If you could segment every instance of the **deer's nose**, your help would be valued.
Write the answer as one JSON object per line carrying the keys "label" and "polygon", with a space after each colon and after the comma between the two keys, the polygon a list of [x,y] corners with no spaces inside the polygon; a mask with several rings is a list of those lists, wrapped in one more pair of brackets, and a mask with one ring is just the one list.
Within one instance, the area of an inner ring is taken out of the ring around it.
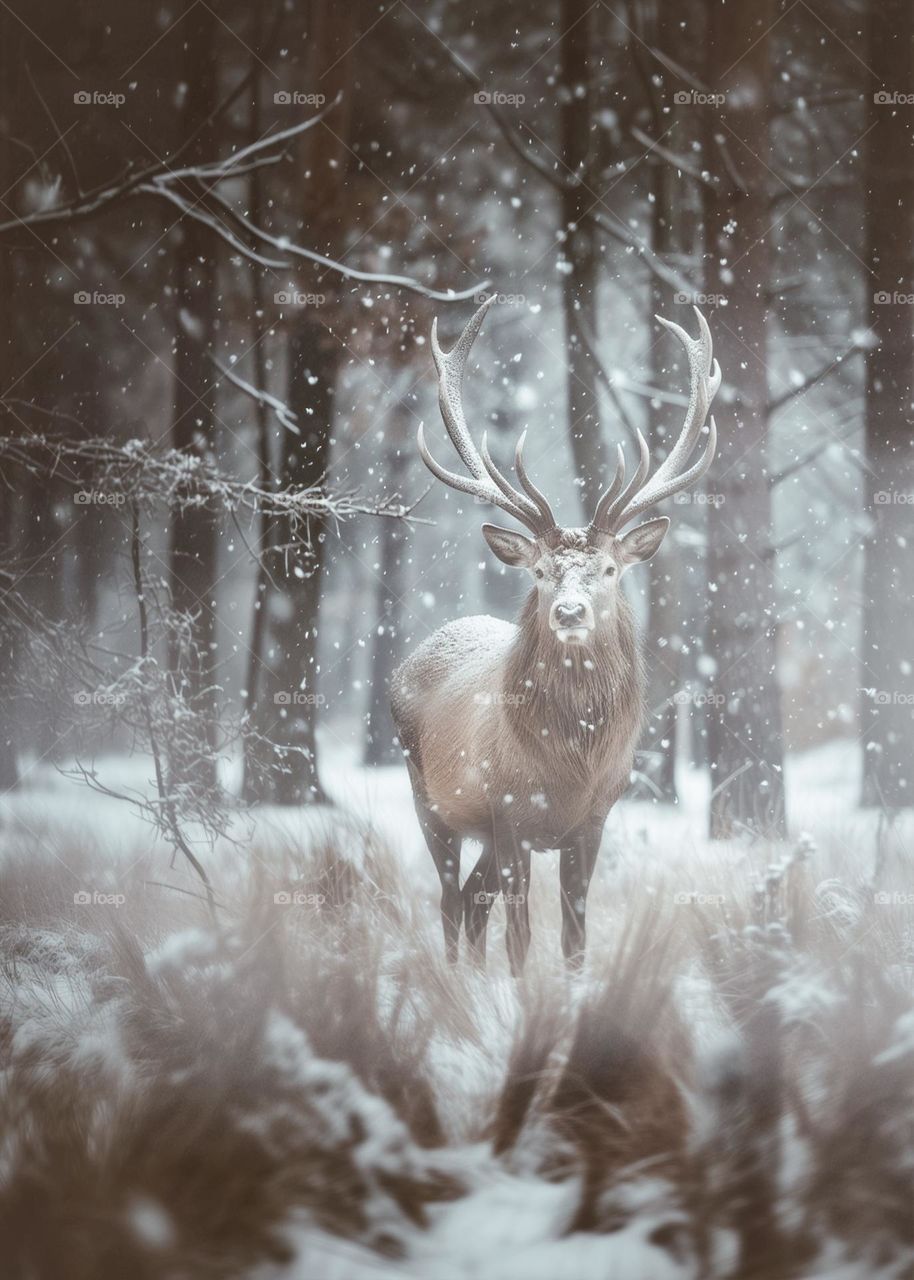
{"label": "deer's nose", "polygon": [[558,625],[564,628],[575,628],[585,624],[587,613],[586,604],[579,602],[574,603],[557,603],[555,607],[555,618]]}

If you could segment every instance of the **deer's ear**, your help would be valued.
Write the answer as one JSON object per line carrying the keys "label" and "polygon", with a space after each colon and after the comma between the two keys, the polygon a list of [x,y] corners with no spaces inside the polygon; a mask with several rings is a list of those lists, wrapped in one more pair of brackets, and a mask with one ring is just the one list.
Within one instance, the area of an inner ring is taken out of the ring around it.
{"label": "deer's ear", "polygon": [[662,516],[653,519],[631,530],[622,538],[618,540],[618,546],[621,551],[625,564],[632,564],[649,560],[659,548],[670,524],[669,517]]}
{"label": "deer's ear", "polygon": [[536,558],[536,545],[533,540],[518,532],[486,523],[482,527],[482,532],[491,550],[505,564],[516,567],[530,567]]}

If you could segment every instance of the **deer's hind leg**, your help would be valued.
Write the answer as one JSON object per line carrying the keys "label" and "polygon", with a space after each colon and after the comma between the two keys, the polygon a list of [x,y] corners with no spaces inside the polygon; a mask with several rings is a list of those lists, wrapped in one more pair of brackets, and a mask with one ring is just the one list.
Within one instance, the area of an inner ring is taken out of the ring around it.
{"label": "deer's hind leg", "polygon": [[463,888],[463,908],[467,939],[473,957],[480,965],[485,963],[487,923],[492,906],[501,889],[495,852],[494,841],[490,838],[484,842],[482,852],[473,870],[468,877]]}
{"label": "deer's hind leg", "polygon": [[531,853],[529,847],[525,847],[515,833],[506,842],[506,853],[510,853],[510,860],[502,869],[502,890],[505,898],[506,918],[506,943],[509,962],[512,974],[515,978],[520,977],[524,967],[531,939],[528,906],[531,864]]}
{"label": "deer's hind leg", "polygon": [[493,904],[499,893],[504,894],[506,911],[506,943],[512,975],[518,977],[523,968],[530,940],[528,905],[530,870],[530,850],[524,847],[516,833],[509,829],[499,829],[485,842],[481,856],[466,882],[463,891],[465,920],[468,942],[477,960],[484,962],[488,919]]}
{"label": "deer's hind leg", "polygon": [[446,956],[450,964],[457,964],[460,925],[462,914],[462,901],[459,883],[460,856],[462,837],[447,827],[437,814],[433,812],[421,798],[416,797],[416,810],[422,832],[438,873],[442,891],[440,905]]}
{"label": "deer's hind leg", "polygon": [[563,841],[560,856],[560,874],[562,925],[561,939],[563,952],[567,965],[575,971],[583,966],[586,941],[586,927],[585,918],[587,897],[599,852],[605,817],[596,817]]}

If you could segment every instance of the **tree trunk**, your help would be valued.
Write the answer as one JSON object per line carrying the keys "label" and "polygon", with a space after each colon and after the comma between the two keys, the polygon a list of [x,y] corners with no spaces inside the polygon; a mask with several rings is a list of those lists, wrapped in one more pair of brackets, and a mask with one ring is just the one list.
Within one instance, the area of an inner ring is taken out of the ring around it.
{"label": "tree trunk", "polygon": [[[309,517],[302,532],[294,537],[288,526],[278,537],[278,544],[287,548],[275,575],[282,592],[271,594],[269,610],[271,641],[266,660],[270,672],[272,731],[267,735],[277,744],[279,768],[271,770],[270,796],[277,803],[290,805],[325,801],[318,774],[315,732],[316,711],[319,706],[318,620],[325,552],[325,528],[322,519]],[[309,487],[323,484],[326,476],[340,347],[321,322],[307,314],[297,321],[289,337],[289,379],[287,402],[303,428],[301,437],[286,436],[281,470],[283,487]]]}
{"label": "tree trunk", "polygon": [[868,7],[869,35],[868,65],[875,74],[868,94],[870,130],[866,140],[866,258],[872,273],[868,280],[871,327],[879,343],[867,352],[865,416],[867,512],[873,524],[865,545],[863,654],[860,684],[868,691],[861,708],[864,746],[863,803],[892,809],[914,803],[914,609],[911,594],[911,550],[914,544],[914,410],[912,406],[912,366],[914,359],[910,297],[914,275],[914,151],[911,132],[911,107],[877,100],[888,92],[909,92],[914,81],[914,11],[909,0],[888,0]]}
{"label": "tree trunk", "polygon": [[[245,684],[243,699],[245,731],[243,753],[242,797],[250,803],[256,799],[261,789],[260,781],[272,765],[268,746],[256,731],[263,714],[260,700],[265,682],[261,675],[264,664],[269,583],[268,562],[272,540],[272,522],[262,511],[258,519],[255,546],[258,553]],[[262,267],[251,262],[251,340],[254,369],[254,386],[267,391],[267,363],[265,345],[265,317],[266,301]],[[268,492],[274,486],[268,408],[262,401],[257,401],[255,409],[259,485]],[[247,141],[253,143],[262,135],[261,78],[255,66]],[[262,177],[260,168],[253,168],[248,178],[249,220],[254,225],[262,225]],[[259,10],[255,32],[255,46],[261,48],[263,26]]]}
{"label": "tree trunk", "polygon": [[598,247],[593,224],[583,216],[594,203],[590,170],[592,147],[592,100],[590,63],[593,19],[591,0],[561,0],[560,27],[563,33],[560,43],[560,104],[561,154],[564,165],[563,177],[574,177],[576,183],[561,193],[561,212],[564,241],[562,291],[567,360],[567,417],[576,480],[579,484],[584,517],[588,521],[605,479],[605,464],[600,434],[598,388],[595,366],[581,333],[597,339]]}
{"label": "tree trunk", "polygon": [[[10,695],[17,666],[17,657],[14,632],[3,625],[5,620],[0,616],[0,792],[12,790],[18,784],[17,739],[18,728]],[[21,63],[14,53],[13,23],[9,11],[0,10],[0,109],[4,118],[10,120],[9,104],[16,91],[14,70]],[[9,304],[0,307],[0,387],[7,389],[18,375],[15,369],[13,309]],[[5,567],[13,558],[14,503],[9,499],[14,487],[6,476],[0,476],[5,495],[0,504],[0,567]],[[8,128],[0,132],[0,181],[6,193],[14,183],[12,147]],[[0,297],[8,300],[15,296],[12,249],[3,246],[0,250]],[[15,418],[0,406],[0,432],[12,434],[20,427]]]}
{"label": "tree trunk", "polygon": [[[401,600],[404,590],[403,555],[407,526],[402,522],[392,519],[381,519],[379,533],[379,579],[376,590],[376,608],[377,620],[372,651],[367,732],[364,756],[364,764],[372,766],[402,763],[402,751],[395,741],[397,734],[390,708],[390,681],[400,656],[399,643],[401,616]],[[402,480],[406,467],[406,446],[411,437],[411,420],[403,409],[394,410],[406,420],[396,424],[390,433],[386,474],[393,492],[402,492]]]}
{"label": "tree trunk", "polygon": [[[648,772],[657,796],[663,802],[676,803],[677,695],[682,682],[681,639],[685,623],[683,613],[687,603],[681,599],[680,558],[674,541],[675,527],[649,565],[647,662],[648,666],[647,718],[640,750],[658,759]],[[661,261],[680,247],[676,230],[680,223],[677,196],[682,179],[667,161],[658,157],[652,165],[651,248]],[[648,440],[655,455],[661,441],[665,455],[676,436],[672,407],[652,398],[649,402]],[[675,57],[678,7],[674,12],[673,0],[658,0],[651,44]],[[650,315],[677,318],[683,307],[674,305],[673,289],[653,273],[650,285]],[[669,347],[653,333],[650,348],[650,382],[656,388],[668,381]],[[669,135],[669,117],[659,110],[659,89],[652,98],[654,138],[664,135],[665,144],[675,150],[675,135]],[[662,506],[659,513],[677,515]]]}
{"label": "tree trunk", "polygon": [[766,290],[769,276],[767,159],[768,155],[769,31],[774,16],[771,0],[750,7],[709,0],[707,84],[725,97],[722,106],[707,109],[706,163],[719,178],[718,186],[705,188],[706,212],[707,293],[725,296],[729,304],[715,313],[714,343],[725,381],[717,406],[720,447],[707,484],[716,499],[708,508],[708,650],[716,665],[708,708],[708,739],[713,793],[710,809],[711,837],[728,837],[741,828],[784,834],[783,754],[775,643],[776,611],[767,456]]}
{"label": "tree trunk", "polygon": [[[319,779],[315,728],[321,700],[318,690],[319,613],[325,556],[325,527],[322,519],[311,517],[276,569],[280,590],[270,595],[268,665],[273,705],[263,705],[262,716],[271,718],[264,734],[276,744],[281,768],[272,770],[266,793],[279,804],[299,804],[326,800]],[[357,43],[355,7],[340,9],[327,0],[312,5],[310,83],[331,101],[341,91],[342,99],[325,128],[314,128],[303,137],[302,168],[311,175],[305,190],[304,217],[313,242],[332,257],[342,253],[347,222],[346,182],[353,82],[353,49]],[[290,323],[287,403],[301,424],[301,437],[285,437],[280,479],[284,487],[323,485],[328,469],[337,376],[345,349],[331,328],[340,312],[332,281],[323,276],[319,290],[328,305],[305,305]],[[279,530],[275,544],[282,547],[294,540],[289,526]]]}
{"label": "tree trunk", "polygon": [[[183,220],[176,255],[173,446],[193,456],[208,456],[215,449],[214,390],[209,354],[214,349],[217,283],[214,240],[207,228],[191,219]],[[211,686],[217,645],[213,588],[217,576],[218,526],[214,513],[204,506],[172,512],[169,559],[171,599],[175,609],[194,616],[190,652],[179,652],[173,645],[169,663],[177,687],[207,722],[207,746],[212,746],[216,708]],[[187,137],[202,125],[216,105],[216,19],[211,7],[187,0],[181,30],[185,42],[184,77],[186,88],[181,137]],[[187,162],[212,157],[212,129],[203,128],[186,156]],[[200,762],[200,781],[212,781],[212,764]]]}

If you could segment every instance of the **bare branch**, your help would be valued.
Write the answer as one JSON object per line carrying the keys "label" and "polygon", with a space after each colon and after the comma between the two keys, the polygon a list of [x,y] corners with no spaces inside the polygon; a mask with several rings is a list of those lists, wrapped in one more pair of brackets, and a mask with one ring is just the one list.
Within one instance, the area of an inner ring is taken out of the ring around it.
{"label": "bare branch", "polygon": [[[315,116],[241,149],[231,157],[174,170],[166,160],[139,170],[125,172],[112,182],[46,209],[33,210],[0,223],[0,240],[11,237],[23,229],[37,231],[93,217],[124,200],[151,197],[165,201],[210,230],[236,253],[261,266],[286,269],[295,258],[307,260],[348,280],[400,288],[434,300],[448,302],[470,299],[489,283],[484,279],[463,290],[435,290],[408,276],[362,271],[281,238],[251,223],[212,187],[225,179],[236,178],[255,164],[276,162],[294,139],[315,126],[336,103],[336,99]],[[194,203],[176,189],[178,183],[203,185],[203,194],[255,238],[279,251],[282,257],[269,258],[259,254],[211,212]]]}
{"label": "bare branch", "polygon": [[212,361],[226,379],[260,405],[270,409],[276,417],[282,427],[298,437],[301,433],[297,421],[297,417],[286,403],[264,390],[259,389],[245,380],[228,368],[215,356],[209,353]]}
{"label": "bare branch", "polygon": [[784,408],[795,399],[823,380],[852,355],[865,349],[857,342],[852,342],[847,350],[805,378],[801,382],[769,401],[769,414],[775,414]]}

